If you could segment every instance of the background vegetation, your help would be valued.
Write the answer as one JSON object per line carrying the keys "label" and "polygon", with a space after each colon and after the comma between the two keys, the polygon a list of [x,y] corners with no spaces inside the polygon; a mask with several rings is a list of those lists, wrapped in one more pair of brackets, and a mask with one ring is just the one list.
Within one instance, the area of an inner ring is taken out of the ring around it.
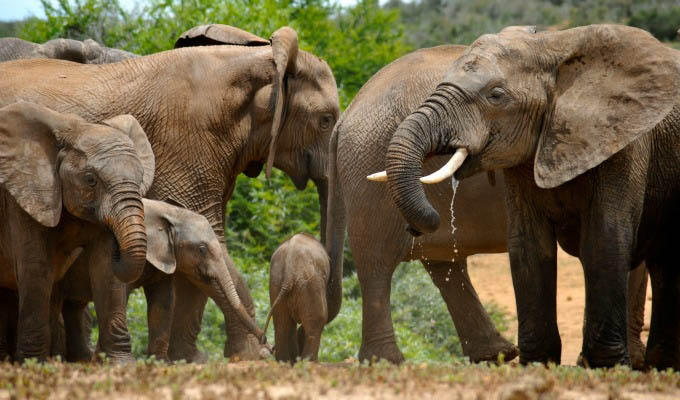
{"label": "background vegetation", "polygon": [[[289,25],[298,31],[301,47],[325,59],[334,70],[343,110],[363,84],[384,65],[413,49],[445,43],[468,44],[483,33],[496,32],[506,25],[537,25],[551,29],[601,22],[623,23],[647,29],[661,40],[674,41],[680,19],[680,0],[654,0],[642,2],[627,0],[425,0],[416,1],[389,0],[381,6],[377,0],[359,0],[354,5],[342,7],[332,0],[145,0],[131,10],[122,9],[117,0],[41,0],[46,18],[31,18],[21,21],[0,22],[0,36],[18,36],[38,43],[61,36],[77,39],[92,38],[111,47],[121,48],[142,55],[170,49],[178,35],[193,26],[206,23],[222,23],[237,26],[266,38],[280,26]],[[318,198],[313,186],[299,193],[285,175],[277,171],[269,181],[239,177],[237,187],[228,205],[227,243],[233,258],[245,276],[257,305],[258,319],[262,323],[268,309],[268,259],[283,238],[301,230],[319,235]],[[408,359],[446,361],[461,354],[458,338],[440,296],[418,263],[402,264],[394,276],[392,307],[399,344]],[[335,361],[355,356],[360,342],[361,298],[350,254],[346,253],[343,309],[337,319],[326,329],[321,350],[323,360]],[[224,319],[211,301],[204,316],[200,345],[209,355],[220,357],[224,342]],[[143,295],[138,291],[130,299],[128,318],[136,355],[141,356],[146,348],[146,307]],[[505,326],[504,315],[490,306],[493,319],[502,330]]]}

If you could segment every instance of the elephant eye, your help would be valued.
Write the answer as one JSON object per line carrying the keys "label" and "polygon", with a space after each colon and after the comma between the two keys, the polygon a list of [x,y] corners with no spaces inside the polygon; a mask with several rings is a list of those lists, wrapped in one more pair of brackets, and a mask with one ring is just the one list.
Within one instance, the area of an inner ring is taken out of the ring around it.
{"label": "elephant eye", "polygon": [[205,244],[200,244],[198,248],[199,252],[200,255],[205,256],[207,253],[208,252],[207,247]]}
{"label": "elephant eye", "polygon": [[327,130],[332,127],[333,123],[333,118],[330,114],[326,114],[321,117],[319,124],[321,129],[323,130]]}
{"label": "elephant eye", "polygon": [[505,94],[505,90],[500,87],[494,87],[490,92],[487,98],[491,103],[496,104],[497,104],[504,98]]}
{"label": "elephant eye", "polygon": [[84,177],[84,180],[87,185],[91,187],[93,187],[97,185],[97,180],[94,175],[90,173],[86,173]]}

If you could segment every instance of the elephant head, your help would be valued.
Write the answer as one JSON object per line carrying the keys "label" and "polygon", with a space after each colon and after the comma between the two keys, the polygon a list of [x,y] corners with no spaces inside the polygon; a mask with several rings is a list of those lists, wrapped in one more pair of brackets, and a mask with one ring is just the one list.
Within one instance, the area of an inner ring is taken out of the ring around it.
{"label": "elephant head", "polygon": [[[597,166],[638,138],[647,133],[669,115],[678,98],[679,63],[672,51],[643,30],[617,25],[594,25],[555,32],[530,33],[522,29],[508,29],[496,35],[485,35],[476,40],[452,66],[433,94],[399,126],[389,145],[386,164],[386,172],[392,197],[414,234],[436,230],[440,222],[439,216],[427,200],[421,183],[435,183],[452,176],[464,178],[481,171],[525,165],[533,169],[535,183],[542,188],[554,188]],[[432,155],[454,154],[442,169],[427,177],[420,178],[423,160]]]}
{"label": "elephant head", "polygon": [[18,102],[0,109],[0,183],[11,195],[22,209],[39,223],[47,227],[54,227],[59,223],[63,208],[75,217],[105,226],[114,234],[118,246],[113,265],[115,276],[126,283],[140,278],[145,263],[146,237],[144,226],[144,213],[141,198],[152,183],[154,171],[154,157],[143,130],[132,116],[121,115],[98,124],[89,123],[74,115],[61,114],[44,107],[26,102]]}
{"label": "elephant head", "polygon": [[147,260],[154,267],[167,274],[179,273],[184,275],[214,301],[226,315],[229,305],[235,310],[246,327],[261,341],[264,335],[240,300],[226,264],[223,249],[210,224],[204,216],[186,209],[158,201],[143,199],[145,210],[147,235],[148,239]]}

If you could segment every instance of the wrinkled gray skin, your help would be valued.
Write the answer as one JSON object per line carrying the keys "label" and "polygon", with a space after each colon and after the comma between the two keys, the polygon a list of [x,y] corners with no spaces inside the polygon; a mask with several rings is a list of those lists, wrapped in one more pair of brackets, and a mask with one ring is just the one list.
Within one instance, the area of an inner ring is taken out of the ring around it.
{"label": "wrinkled gray skin", "polygon": [[643,30],[613,25],[595,25],[556,32],[529,34],[517,30],[482,36],[455,61],[433,94],[399,126],[390,143],[386,162],[390,193],[413,232],[432,232],[439,227],[439,215],[430,205],[419,181],[423,159],[434,154],[451,154],[464,147],[470,153],[454,175],[461,180],[483,170],[505,168],[506,197],[509,219],[509,251],[518,311],[520,362],[560,362],[561,344],[556,321],[556,241],[569,253],[579,257],[584,267],[586,287],[586,313],[581,363],[594,367],[630,363],[626,342],[628,271],[645,259],[653,287],[652,321],[644,365],[659,368],[680,368],[680,273],[676,259],[680,181],[680,53],[663,45]]}
{"label": "wrinkled gray skin", "polygon": [[295,362],[299,358],[317,362],[321,336],[328,319],[328,309],[326,301],[326,290],[330,272],[329,259],[323,245],[313,236],[303,233],[299,233],[282,243],[271,257],[269,287],[271,308],[265,323],[265,333],[271,317],[273,317],[275,333],[275,342],[274,353],[277,361]]}
{"label": "wrinkled gray skin", "polygon": [[[333,254],[332,263],[341,261],[345,219],[348,226],[350,244],[361,287],[363,303],[362,342],[359,354],[360,360],[370,360],[374,357],[400,363],[404,359],[396,344],[391,317],[389,300],[392,274],[400,261],[420,259],[446,303],[461,341],[463,352],[471,361],[496,360],[499,353],[504,353],[506,361],[517,355],[516,348],[500,336],[481,305],[467,274],[466,256],[478,253],[507,252],[506,208],[503,198],[504,184],[502,177],[494,187],[482,176],[475,176],[463,182],[458,188],[455,199],[455,238],[451,233],[450,211],[452,192],[450,183],[425,187],[434,207],[445,219],[437,231],[414,239],[406,231],[406,227],[391,199],[386,184],[365,181],[365,176],[384,167],[387,146],[398,125],[430,95],[449,67],[467,47],[461,46],[440,46],[416,51],[386,66],[367,82],[341,117],[334,131],[331,152],[329,202],[333,206],[329,215],[329,254]],[[637,358],[640,367],[644,359],[644,347],[640,340],[647,273],[642,269],[632,274],[637,278],[631,280],[631,298],[642,303],[633,306],[638,320],[631,321],[629,338],[638,340],[631,344],[631,354],[642,354]],[[442,166],[448,157],[434,156],[424,164],[424,171],[431,172]]]}
{"label": "wrinkled gray skin", "polygon": [[[258,339],[262,340],[264,335],[241,303],[226,265],[223,248],[206,218],[195,212],[159,201],[143,199],[148,242],[147,253],[147,262],[141,278],[127,285],[128,293],[142,286],[147,299],[147,313],[149,331],[148,346],[148,355],[160,360],[168,360],[168,346],[174,306],[183,300],[181,294],[175,293],[173,282],[175,276],[183,276],[213,300],[223,312],[229,307],[237,310],[242,321]],[[59,355],[69,361],[85,361],[93,359],[89,343],[88,321],[84,319],[86,306],[92,299],[92,287],[83,284],[82,277],[88,274],[87,263],[77,261],[58,286],[58,295],[53,298],[58,303],[52,306],[57,310],[62,309],[65,334],[53,336],[54,342],[52,356]],[[57,326],[60,321],[52,321]],[[52,319],[59,317],[53,314]]]}
{"label": "wrinkled gray skin", "polygon": [[[4,223],[0,235],[0,287],[18,292],[18,310],[15,361],[33,357],[43,360],[49,355],[50,345],[49,311],[53,283],[60,280],[85,247],[91,248],[102,236],[109,247],[107,270],[92,270],[93,284],[104,293],[115,291],[120,281],[127,282],[140,278],[143,269],[147,245],[141,196],[153,180],[153,157],[149,143],[137,121],[129,115],[115,117],[98,124],[91,124],[74,115],[61,114],[29,102],[21,102],[0,108],[0,175],[2,203],[0,218]],[[0,358],[5,358],[15,352],[11,348],[0,348]],[[109,318],[108,309],[99,309],[104,319]],[[151,158],[147,164],[142,159],[143,153]],[[13,340],[0,341],[9,345]]]}
{"label": "wrinkled gray skin", "polygon": [[58,59],[76,62],[84,64],[104,64],[118,62],[130,58],[137,57],[137,55],[122,50],[105,47],[90,39],[81,42],[76,40],[68,39],[54,39],[42,44],[38,44],[16,38],[0,38],[0,62],[13,60],[42,58],[51,59]]}
{"label": "wrinkled gray skin", "polygon": [[[226,253],[224,238],[224,211],[239,172],[255,177],[265,163],[272,164],[290,176],[301,190],[310,179],[316,184],[320,199],[321,223],[325,226],[326,195],[325,160],[331,132],[339,113],[336,83],[328,64],[309,53],[298,50],[296,34],[291,28],[283,28],[273,34],[272,43],[232,27],[211,25],[193,29],[182,36],[182,46],[207,44],[200,40],[213,35],[221,45],[177,49],[149,56],[133,58],[120,63],[94,66],[75,64],[54,60],[29,60],[0,63],[0,74],[5,77],[0,84],[0,105],[26,98],[59,109],[67,109],[91,121],[99,121],[119,112],[127,112],[135,116],[144,128],[153,147],[157,162],[156,177],[147,197],[183,205],[207,217],[225,249],[226,263],[244,305],[254,317],[254,306],[243,279]],[[176,305],[170,337],[169,358],[193,361],[202,358],[196,347],[196,341],[207,296],[184,277],[175,276],[175,291],[186,296]],[[241,322],[235,311],[230,309],[226,322],[228,339],[224,355],[259,359],[261,346],[258,341]],[[341,298],[341,271],[337,278],[330,278],[328,294],[329,314],[334,316],[339,309]],[[126,323],[123,317],[115,326],[119,343],[130,343]],[[125,296],[118,296],[112,304],[118,314],[125,316]]]}

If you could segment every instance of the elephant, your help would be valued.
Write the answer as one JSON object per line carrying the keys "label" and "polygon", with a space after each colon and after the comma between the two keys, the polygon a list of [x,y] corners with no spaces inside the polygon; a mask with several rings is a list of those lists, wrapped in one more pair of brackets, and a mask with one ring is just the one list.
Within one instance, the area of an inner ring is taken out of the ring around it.
{"label": "elephant", "polygon": [[69,39],[54,39],[42,44],[37,44],[17,38],[0,38],[0,62],[22,59],[34,59],[38,58],[57,59],[67,60],[84,64],[104,64],[117,62],[138,56],[132,53],[117,49],[110,48],[103,46],[91,39],[80,41]]}
{"label": "elephant", "polygon": [[[455,199],[455,237],[452,232],[450,219],[432,234],[410,239],[396,207],[392,203],[386,186],[368,182],[362,177],[384,166],[388,144],[399,123],[418,107],[432,92],[449,67],[465,50],[465,46],[445,45],[415,51],[384,67],[362,88],[338,122],[333,133],[329,170],[329,207],[328,234],[332,264],[341,260],[347,218],[350,245],[360,282],[363,300],[362,344],[359,353],[360,360],[383,359],[398,363],[405,359],[397,347],[391,320],[389,299],[392,275],[399,261],[420,259],[442,294],[461,340],[463,354],[472,361],[497,360],[500,353],[507,362],[518,354],[516,348],[500,336],[481,305],[467,274],[467,257],[472,254],[507,252],[507,216],[503,195],[505,185],[503,179],[472,177],[458,187]],[[637,359],[639,367],[644,360],[644,346],[640,340],[647,276],[643,268],[632,273],[631,292],[636,303],[631,305],[638,319],[630,323],[631,335],[631,354],[643,354]],[[427,187],[427,194],[440,214],[451,216],[452,186],[443,184]],[[446,161],[446,156],[434,156],[423,165],[426,171],[438,170]],[[378,210],[368,205],[382,204]]]}
{"label": "elephant", "polygon": [[[237,175],[242,172],[249,176],[256,176],[265,164],[267,176],[274,165],[290,176],[297,188],[302,189],[311,178],[320,194],[321,224],[325,227],[327,187],[325,166],[331,131],[339,114],[337,87],[330,67],[324,61],[309,53],[298,49],[296,32],[287,26],[277,30],[268,41],[234,27],[213,24],[194,28],[182,35],[173,50],[131,59],[120,63],[91,66],[56,60],[20,60],[1,63],[0,105],[24,99],[78,114],[89,121],[98,121],[123,112],[134,115],[145,130],[156,157],[156,176],[146,197],[184,206],[205,216],[224,247],[226,263],[244,305],[254,317],[254,305],[245,283],[227,254],[224,236],[224,209],[233,191]],[[195,360],[201,357],[195,344],[207,296],[183,276],[174,276],[175,292],[184,294],[184,299],[176,304],[170,336],[169,357],[173,360]],[[227,317],[227,337],[224,355],[242,358],[259,358],[261,345],[241,322],[233,309]],[[329,281],[328,300],[330,317],[337,314],[341,300],[341,271],[334,271]],[[126,321],[118,320],[115,329],[121,341],[128,340]],[[123,313],[124,299],[116,298],[117,312]]]}
{"label": "elephant", "polygon": [[[449,178],[464,179],[484,170],[504,169],[505,199],[508,215],[508,245],[518,314],[520,362],[560,362],[561,343],[556,321],[556,242],[581,261],[585,274],[586,310],[581,365],[603,367],[630,363],[626,342],[628,271],[644,260],[653,285],[652,319],[645,357],[645,367],[680,369],[680,295],[680,271],[673,263],[678,241],[674,230],[680,219],[677,206],[680,195],[680,95],[680,53],[662,44],[642,29],[613,25],[593,25],[554,32],[529,33],[514,29],[478,38],[450,67],[434,92],[400,124],[389,143],[385,165],[390,195],[413,233],[436,231],[441,221],[437,211],[430,205],[421,183],[435,183]],[[454,154],[441,170],[420,179],[423,160],[432,155]]]}
{"label": "elephant", "polygon": [[[236,310],[244,325],[260,340],[266,338],[241,302],[225,263],[224,250],[207,219],[202,215],[175,205],[143,198],[145,222],[148,243],[145,268],[141,277],[127,285],[127,296],[135,289],[142,287],[146,296],[149,328],[148,355],[160,360],[168,360],[168,348],[173,309],[182,296],[174,292],[173,276],[181,275],[198,287],[223,310],[229,306]],[[92,359],[89,337],[88,321],[84,318],[87,304],[92,300],[93,289],[89,283],[87,264],[78,260],[59,284],[53,309],[58,310],[52,317],[54,321],[62,311],[65,334],[53,336],[54,341],[64,340],[53,352],[53,356],[60,355],[68,361],[87,361]],[[52,325],[59,325],[56,320]]]}
{"label": "elephant", "polygon": [[270,319],[274,319],[275,339],[274,355],[277,361],[295,362],[299,358],[317,362],[321,336],[328,317],[328,309],[326,301],[326,291],[330,271],[329,258],[323,245],[314,237],[305,233],[299,233],[284,241],[271,256],[269,290],[271,307],[266,319],[264,331],[266,332]]}
{"label": "elephant", "polygon": [[[0,108],[0,180],[2,187],[1,219],[5,222],[0,232],[0,286],[18,292],[17,333],[15,359],[20,362],[33,357],[43,360],[49,355],[50,337],[49,321],[50,299],[53,284],[62,278],[75,259],[91,241],[102,236],[109,238],[110,271],[92,271],[97,286],[115,286],[117,281],[129,282],[139,278],[144,266],[147,245],[141,197],[153,180],[154,160],[150,145],[137,121],[130,115],[115,116],[98,124],[89,123],[75,115],[63,114],[30,102],[18,102]],[[8,358],[6,352],[0,358]]]}

